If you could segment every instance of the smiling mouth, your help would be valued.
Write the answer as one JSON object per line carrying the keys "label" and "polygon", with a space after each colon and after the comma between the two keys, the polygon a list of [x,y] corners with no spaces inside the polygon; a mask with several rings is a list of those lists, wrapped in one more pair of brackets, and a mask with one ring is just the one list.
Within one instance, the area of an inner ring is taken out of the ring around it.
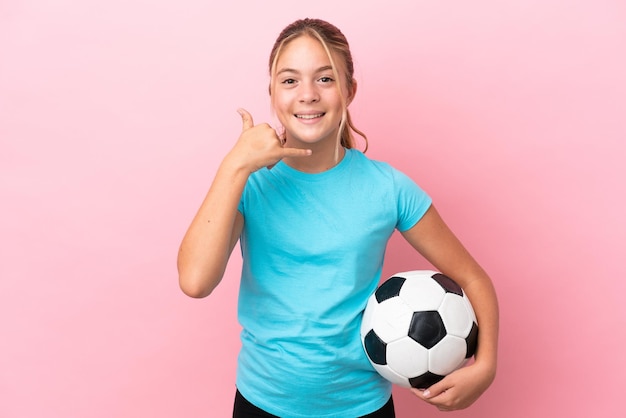
{"label": "smiling mouth", "polygon": [[297,118],[302,119],[313,119],[321,117],[325,115],[325,113],[320,113],[318,114],[299,114],[293,115]]}

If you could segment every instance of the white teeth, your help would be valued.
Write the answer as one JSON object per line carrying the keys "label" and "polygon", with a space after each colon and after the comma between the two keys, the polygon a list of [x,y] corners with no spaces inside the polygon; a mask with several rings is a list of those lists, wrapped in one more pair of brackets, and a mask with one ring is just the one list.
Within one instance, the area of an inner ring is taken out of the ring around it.
{"label": "white teeth", "polygon": [[323,116],[323,113],[319,113],[321,114],[309,115],[294,115],[298,118],[305,119],[312,119],[317,118]]}

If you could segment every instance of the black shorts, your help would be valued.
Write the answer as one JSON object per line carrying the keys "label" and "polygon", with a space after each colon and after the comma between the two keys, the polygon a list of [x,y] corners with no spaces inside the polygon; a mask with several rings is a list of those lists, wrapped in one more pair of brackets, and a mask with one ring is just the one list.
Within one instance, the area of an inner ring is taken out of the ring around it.
{"label": "black shorts", "polygon": [[[268,413],[257,407],[244,398],[238,390],[236,392],[233,411],[233,418],[280,418]],[[391,396],[387,403],[380,409],[361,418],[395,418],[395,411],[392,397]]]}

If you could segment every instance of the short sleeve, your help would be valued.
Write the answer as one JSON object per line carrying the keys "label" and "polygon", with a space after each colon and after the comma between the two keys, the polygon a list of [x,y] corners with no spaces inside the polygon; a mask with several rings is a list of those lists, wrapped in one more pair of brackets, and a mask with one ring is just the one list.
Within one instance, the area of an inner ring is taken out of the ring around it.
{"label": "short sleeve", "polygon": [[432,199],[418,184],[405,174],[398,170],[394,169],[394,183],[396,195],[397,209],[398,217],[396,227],[400,232],[404,232],[414,226],[423,216],[432,204]]}

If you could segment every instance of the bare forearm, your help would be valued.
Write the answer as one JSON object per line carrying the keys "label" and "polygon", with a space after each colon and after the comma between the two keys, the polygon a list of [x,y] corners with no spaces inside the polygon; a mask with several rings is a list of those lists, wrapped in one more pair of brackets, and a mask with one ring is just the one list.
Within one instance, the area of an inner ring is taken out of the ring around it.
{"label": "bare forearm", "polygon": [[473,258],[443,221],[434,207],[431,207],[420,221],[411,229],[402,233],[406,239],[428,260],[440,271],[452,278],[463,288],[471,302],[476,314],[479,326],[478,346],[475,365],[483,371],[481,380],[488,386],[495,376],[497,359],[498,325],[499,326],[497,297],[491,280],[487,274]]}
{"label": "bare forearm", "polygon": [[485,368],[486,372],[492,374],[492,380],[495,376],[497,365],[497,353],[499,326],[499,311],[496,293],[492,283],[485,273],[482,273],[480,277],[470,282],[464,289],[474,308],[479,326],[478,343],[477,351],[475,356],[476,364]]}
{"label": "bare forearm", "polygon": [[233,247],[236,241],[233,233],[237,214],[237,207],[247,179],[250,172],[237,167],[226,158],[220,166],[212,184],[203,202],[193,220],[182,241],[178,255],[178,261],[179,283],[182,290],[188,295],[194,297],[203,297],[208,295],[220,282]]}
{"label": "bare forearm", "polygon": [[184,237],[179,250],[178,259],[179,283],[182,290],[188,295],[194,297],[204,297],[210,294],[221,280],[229,258],[243,226],[243,217],[239,215],[237,208],[247,180],[251,173],[262,168],[271,166],[286,157],[306,157],[313,153],[309,149],[284,148],[274,129],[267,124],[254,125],[251,115],[243,109],[238,109],[239,114],[242,118],[243,130],[236,144],[222,162],[207,195]]}

